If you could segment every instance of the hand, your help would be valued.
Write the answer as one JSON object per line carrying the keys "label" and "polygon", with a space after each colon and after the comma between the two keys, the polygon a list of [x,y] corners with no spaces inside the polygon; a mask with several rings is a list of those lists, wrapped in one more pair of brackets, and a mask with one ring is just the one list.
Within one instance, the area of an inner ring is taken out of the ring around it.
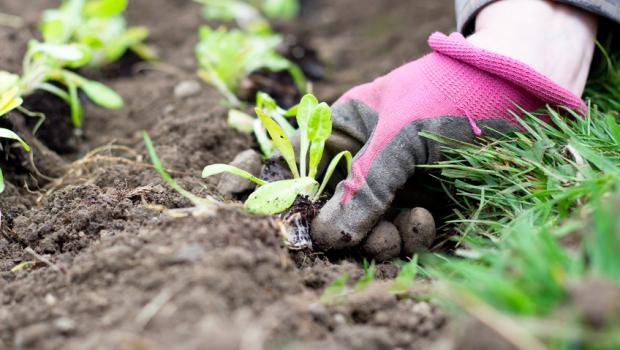
{"label": "hand", "polygon": [[[532,111],[547,104],[585,110],[585,106],[579,98],[521,62],[474,47],[459,34],[446,35],[435,33],[428,40],[434,52],[399,68],[373,82],[352,89],[337,101],[333,108],[334,135],[328,141],[328,149],[343,148],[357,151],[350,176],[337,185],[333,198],[329,200],[312,223],[312,237],[314,245],[324,250],[341,249],[357,246],[364,241],[389,207],[398,191],[414,173],[416,165],[433,163],[440,159],[440,144],[420,136],[419,131],[426,131],[469,143],[485,132],[485,136],[493,136],[489,130],[503,132],[518,129],[518,122],[509,110],[517,111],[516,106]],[[385,224],[380,231],[385,232]]]}

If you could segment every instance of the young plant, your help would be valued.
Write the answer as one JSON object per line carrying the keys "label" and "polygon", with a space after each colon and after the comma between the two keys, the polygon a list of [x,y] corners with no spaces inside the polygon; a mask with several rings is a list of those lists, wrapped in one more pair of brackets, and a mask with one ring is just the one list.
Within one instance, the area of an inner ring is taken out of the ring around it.
{"label": "young plant", "polygon": [[80,44],[89,50],[89,59],[87,65],[93,67],[100,67],[108,63],[116,61],[124,55],[129,49],[145,60],[152,60],[156,58],[154,53],[143,42],[148,36],[148,29],[144,27],[127,27],[126,21],[123,14],[127,6],[127,0],[65,0],[59,8],[45,10],[39,26],[45,42],[53,44]]}
{"label": "young plant", "polygon": [[[264,158],[268,158],[273,154],[274,146],[260,120],[251,116],[240,110],[234,109],[230,109],[228,115],[228,126],[246,134],[254,133]],[[290,138],[294,137],[295,129],[288,121],[286,117],[295,115],[295,107],[285,110],[278,106],[275,100],[267,94],[262,92],[258,92],[256,98],[256,104],[257,108],[261,109],[281,126],[286,135]]]}
{"label": "young plant", "polygon": [[269,23],[264,17],[282,19],[291,19],[297,16],[299,9],[299,5],[298,0],[195,0],[204,5],[203,10],[204,17],[209,20],[234,21],[245,30],[257,33],[270,33],[271,29]]}
{"label": "young plant", "polygon": [[[0,118],[12,110],[20,106],[23,100],[17,95],[17,89],[14,87],[9,87],[3,86],[0,80]],[[0,128],[0,138],[16,141],[28,152],[30,151],[29,145],[24,141],[14,132],[6,128]],[[0,193],[2,193],[5,189],[3,174],[0,168]]]}
{"label": "young plant", "polygon": [[342,302],[346,300],[346,296],[350,293],[349,289],[347,287],[347,283],[349,279],[349,273],[345,272],[329,284],[324,291],[320,298],[320,302],[324,304],[334,304]]}
{"label": "young plant", "polygon": [[200,40],[196,47],[196,54],[199,66],[198,75],[203,79],[218,89],[232,105],[237,106],[241,104],[235,93],[238,89],[240,84],[250,73],[262,69],[266,69],[273,72],[288,71],[292,77],[297,87],[302,92],[305,88],[305,78],[300,68],[278,53],[276,49],[282,41],[281,36],[273,34],[260,35],[235,29],[229,30],[221,27],[216,30],[204,25],[199,32]]}
{"label": "young plant", "polygon": [[364,258],[363,263],[364,275],[357,281],[354,287],[356,291],[360,291],[365,289],[374,279],[376,274],[376,265],[374,260],[369,264],[367,260]]}
{"label": "young plant", "polygon": [[[28,49],[23,60],[22,76],[18,76],[4,71],[0,71],[0,89],[9,90],[15,88],[18,96],[23,97],[31,94],[37,90],[46,91],[64,100],[71,107],[71,117],[75,128],[81,127],[83,116],[83,109],[78,94],[78,90],[82,90],[93,102],[105,108],[114,109],[122,108],[123,99],[111,89],[100,83],[83,77],[71,70],[82,66],[89,61],[89,50],[82,45],[76,44],[53,44],[39,42],[35,40],[31,40],[28,45]],[[58,86],[58,84],[64,85],[66,90]]]}
{"label": "young plant", "polygon": [[418,255],[414,255],[412,259],[408,262],[402,266],[401,270],[389,288],[389,291],[394,294],[405,294],[410,290],[413,285],[418,272]]}
{"label": "young plant", "polygon": [[344,157],[347,162],[347,167],[350,172],[352,158],[350,152],[342,151],[333,158],[327,167],[321,185],[316,179],[325,144],[331,133],[332,128],[331,109],[326,103],[319,103],[313,95],[305,95],[296,109],[296,116],[301,140],[299,157],[300,161],[299,167],[297,166],[294,149],[289,138],[283,128],[264,111],[256,107],[256,113],[269,135],[274,147],[279,151],[293,174],[293,178],[269,183],[249,176],[245,171],[221,164],[216,164],[205,167],[202,174],[203,178],[226,172],[241,176],[260,185],[249,197],[245,203],[245,208],[254,213],[268,215],[280,213],[288,209],[294,202],[297,196],[306,196],[313,202],[318,200],[340,160]]}

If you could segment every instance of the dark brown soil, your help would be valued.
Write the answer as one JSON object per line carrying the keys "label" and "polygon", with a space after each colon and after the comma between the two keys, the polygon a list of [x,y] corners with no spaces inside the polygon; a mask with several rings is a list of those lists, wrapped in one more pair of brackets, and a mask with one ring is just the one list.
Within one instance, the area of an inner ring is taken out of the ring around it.
{"label": "dark brown soil", "polygon": [[[150,167],[141,138],[142,129],[148,131],[164,164],[184,187],[201,196],[210,193],[200,178],[201,167],[214,162],[228,162],[239,152],[255,145],[253,140],[226,127],[226,112],[216,91],[203,84],[200,93],[180,99],[173,95],[174,87],[182,81],[197,80],[193,49],[201,19],[199,5],[189,0],[131,0],[128,15],[131,24],[148,26],[151,30],[150,43],[158,50],[163,62],[152,65],[130,62],[132,68],[120,67],[114,72],[100,72],[103,81],[125,97],[125,108],[115,112],[87,105],[83,134],[76,144],[52,145],[30,138],[38,146],[32,161],[23,165],[30,173],[12,178],[0,202],[2,221],[0,243],[0,349],[249,349],[296,348],[352,349],[425,348],[439,339],[446,319],[432,303],[386,294],[385,281],[376,282],[363,292],[349,296],[344,304],[327,306],[317,302],[325,286],[346,271],[356,280],[363,274],[359,262],[348,259],[330,260],[320,254],[290,254],[283,245],[280,230],[271,218],[250,216],[230,206],[193,216],[169,209],[190,207],[190,203],[166,186]],[[449,31],[453,28],[452,1],[401,1],[317,0],[305,6],[302,20],[282,26],[316,50],[325,65],[324,79],[314,84],[314,90],[322,100],[332,101],[351,86],[362,83],[426,52],[425,39],[432,30]],[[18,71],[27,39],[36,36],[36,21],[41,9],[57,5],[57,1],[2,0],[0,11],[24,17],[25,26],[18,29],[0,27],[0,69]],[[378,274],[381,280],[393,279],[399,269],[393,264],[380,264]],[[37,262],[12,273],[12,268],[24,261]],[[73,147],[62,155],[59,147]]]}

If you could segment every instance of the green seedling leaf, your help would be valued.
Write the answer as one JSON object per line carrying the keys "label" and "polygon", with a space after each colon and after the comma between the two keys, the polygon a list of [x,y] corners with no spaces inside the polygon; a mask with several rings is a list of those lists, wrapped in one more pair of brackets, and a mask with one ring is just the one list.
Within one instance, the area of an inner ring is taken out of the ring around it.
{"label": "green seedling leaf", "polygon": [[266,158],[270,157],[273,153],[273,144],[266,131],[263,125],[259,119],[254,119],[253,131],[263,155]]}
{"label": "green seedling leaf", "polygon": [[274,99],[269,95],[263,92],[259,91],[256,97],[256,106],[268,115],[278,123],[282,128],[289,138],[293,136],[295,132],[294,128],[283,115],[284,111],[279,107]]}
{"label": "green seedling leaf", "polygon": [[26,269],[34,265],[35,262],[31,260],[25,260],[27,261],[22,261],[22,262],[14,266],[10,271],[13,273],[15,273],[23,269]]}
{"label": "green seedling leaf", "polygon": [[271,215],[283,212],[291,206],[298,195],[310,195],[316,191],[318,184],[314,179],[306,177],[301,178],[291,179],[268,183],[260,187],[254,192],[249,197],[245,203],[245,207],[252,213],[265,215]]}
{"label": "green seedling leaf", "polygon": [[364,275],[358,280],[355,286],[355,291],[360,291],[364,289],[374,280],[376,272],[376,265],[374,259],[369,265],[368,261],[364,258],[363,265],[364,271]]}
{"label": "green seedling leaf", "polygon": [[82,121],[83,110],[79,99],[77,87],[75,83],[72,79],[66,79],[66,82],[69,94],[69,103],[71,111],[71,116],[74,127],[79,128],[81,127]]}
{"label": "green seedling leaf", "polygon": [[89,58],[88,50],[83,46],[76,44],[58,44],[42,43],[32,40],[28,43],[31,48],[33,53],[43,53],[57,60],[63,61],[71,65],[71,67],[76,68],[86,63]]}
{"label": "green seedling leaf", "polygon": [[19,142],[24,149],[28,152],[30,152],[30,148],[28,144],[20,137],[14,132],[8,129],[4,128],[0,128],[0,138],[9,139],[15,140],[15,141]]}
{"label": "green seedling leaf", "polygon": [[[6,71],[0,71],[0,95],[3,95],[8,91],[12,89],[16,88],[19,81],[19,76]],[[14,94],[17,95],[17,92]]]}
{"label": "green seedling leaf", "polygon": [[311,142],[309,157],[309,177],[315,177],[317,173],[319,164],[323,155],[323,153],[325,142],[330,136],[332,129],[331,108],[324,102],[315,107],[308,121],[308,129],[307,131],[308,137]]}
{"label": "green seedling leaf", "polygon": [[394,294],[404,294],[408,292],[411,288],[417,275],[418,267],[418,255],[414,255],[411,261],[407,263],[402,267],[400,272],[389,288],[389,291]]}
{"label": "green seedling leaf", "polygon": [[281,153],[288,165],[295,179],[301,177],[298,171],[295,158],[294,149],[288,137],[278,123],[277,123],[261,110],[257,107],[255,110],[257,115],[270,136],[273,144]]}
{"label": "green seedling leaf", "polygon": [[267,17],[272,18],[291,19],[297,16],[299,12],[299,4],[298,0],[265,0],[263,4],[262,9],[267,16]]}
{"label": "green seedling leaf", "polygon": [[80,80],[80,87],[93,102],[100,106],[110,109],[118,109],[123,107],[123,98],[114,91],[105,85],[96,81],[84,79]]}
{"label": "green seedling leaf", "polygon": [[256,106],[261,109],[265,110],[270,111],[276,110],[278,107],[276,101],[268,94],[261,91],[258,91],[256,97]]}
{"label": "green seedling leaf", "polygon": [[[110,42],[104,43],[104,56],[106,62],[112,62],[117,60],[123,56],[128,49],[141,44],[148,37],[149,33],[148,29],[145,27],[130,27],[120,37]],[[148,52],[144,57],[153,58],[149,57],[149,53]]]}
{"label": "green seedling leaf", "polygon": [[23,100],[19,97],[17,97],[17,87],[15,87],[3,93],[0,93],[0,116],[1,116],[18,107],[22,104]]}
{"label": "green seedling leaf", "polygon": [[89,1],[86,5],[84,9],[85,15],[93,17],[109,17],[116,16],[123,13],[127,6],[127,0],[96,0],[94,1]]}
{"label": "green seedling leaf", "polygon": [[[16,141],[20,143],[23,148],[28,152],[30,152],[30,148],[28,144],[22,139],[17,134],[10,130],[5,128],[0,128],[0,138],[11,139]],[[2,193],[5,189],[4,178],[2,172],[0,168],[0,193]]]}
{"label": "green seedling leaf", "polygon": [[242,177],[255,183],[259,185],[263,185],[267,184],[267,182],[256,177],[250,173],[242,169],[226,164],[212,164],[204,168],[202,173],[202,177],[205,178],[225,172]]}
{"label": "green seedling leaf", "polygon": [[251,134],[254,129],[254,123],[257,119],[242,111],[234,109],[230,109],[228,113],[227,123],[229,127],[234,129],[244,134]]}
{"label": "green seedling leaf", "polygon": [[172,188],[184,197],[190,200],[195,206],[202,207],[206,207],[213,206],[214,203],[206,199],[201,198],[186,190],[177,183],[168,173],[161,162],[156,152],[151,139],[148,134],[144,131],[143,136],[146,148],[153,165],[155,169],[163,180]]}
{"label": "green seedling leaf", "polygon": [[349,274],[345,271],[341,276],[336,279],[327,286],[320,298],[320,302],[326,304],[334,304],[342,301],[346,297],[347,293],[346,283],[349,279]]}
{"label": "green seedling leaf", "polygon": [[286,117],[296,117],[296,116],[298,112],[299,104],[296,104],[285,111],[283,115]]}
{"label": "green seedling leaf", "polygon": [[312,94],[308,94],[303,96],[298,106],[296,119],[299,127],[300,137],[300,176],[306,176],[306,171],[307,155],[310,141],[308,135],[308,122],[318,104],[318,100]]}
{"label": "green seedling leaf", "polygon": [[325,173],[324,177],[319,189],[312,200],[315,201],[319,199],[337,166],[341,158],[345,157],[347,164],[347,173],[348,171],[347,177],[351,173],[352,161],[352,154],[348,151],[342,151],[336,155],[332,160],[328,166]]}

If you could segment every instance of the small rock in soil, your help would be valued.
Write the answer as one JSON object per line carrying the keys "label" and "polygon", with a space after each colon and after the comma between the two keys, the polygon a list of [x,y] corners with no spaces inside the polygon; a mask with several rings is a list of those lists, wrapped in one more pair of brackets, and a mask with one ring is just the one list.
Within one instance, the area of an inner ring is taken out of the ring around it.
{"label": "small rock in soil", "polygon": [[397,229],[393,224],[386,221],[383,221],[377,225],[362,244],[361,249],[363,254],[378,261],[383,261],[392,259],[398,256],[401,250],[401,237]]}
{"label": "small rock in soil", "polygon": [[[224,195],[231,195],[240,193],[251,190],[255,187],[254,183],[241,177],[226,173],[221,176],[217,186],[217,191]],[[247,171],[257,177],[261,171],[262,163],[260,154],[250,148],[238,154],[229,165],[231,165]]]}
{"label": "small rock in soil", "polygon": [[71,319],[62,317],[54,321],[54,327],[60,332],[64,334],[68,334],[72,333],[75,330],[76,326],[76,322]]}
{"label": "small rock in soil", "polygon": [[432,214],[427,210],[420,207],[407,210],[398,215],[394,222],[402,238],[402,254],[406,256],[412,256],[418,251],[429,247],[435,239],[436,233],[435,223]]}
{"label": "small rock in soil", "polygon": [[185,80],[187,81],[182,81],[175,86],[174,91],[174,96],[177,98],[186,98],[195,95],[199,93],[201,89],[200,83],[194,80]]}

